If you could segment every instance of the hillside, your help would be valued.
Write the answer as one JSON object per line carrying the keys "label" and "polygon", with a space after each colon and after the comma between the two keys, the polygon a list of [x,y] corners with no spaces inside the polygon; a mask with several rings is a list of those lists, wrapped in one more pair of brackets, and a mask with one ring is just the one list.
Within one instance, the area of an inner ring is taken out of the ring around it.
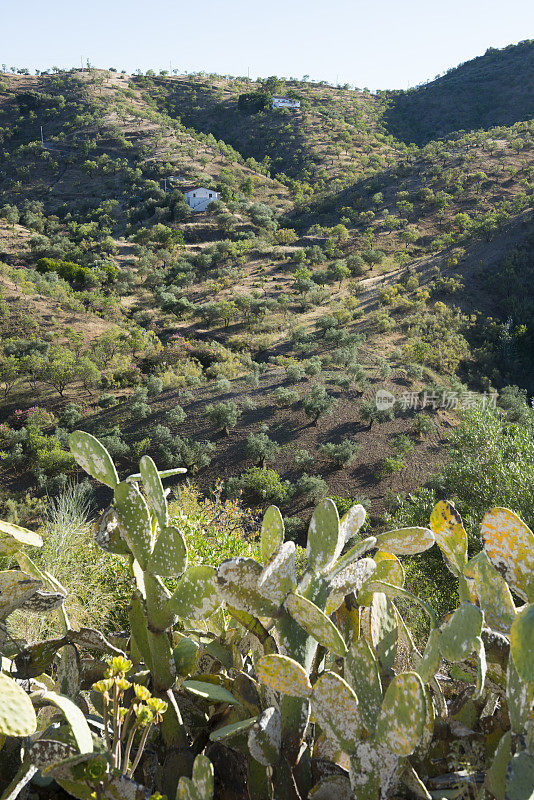
{"label": "hillside", "polygon": [[[463,64],[455,73],[404,95],[375,96],[360,90],[272,78],[262,83],[218,76],[126,75],[104,70],[75,70],[68,73],[0,76],[0,327],[2,332],[0,479],[12,518],[22,516],[25,493],[58,492],[74,469],[65,447],[69,430],[81,426],[101,438],[125,473],[147,452],[165,467],[188,465],[193,482],[209,493],[220,479],[228,497],[239,495],[253,507],[277,501],[299,537],[311,505],[327,493],[336,496],[341,508],[360,498],[378,518],[448,461],[448,441],[459,423],[458,400],[482,401],[511,382],[531,392],[534,333],[531,230],[534,202],[534,125],[528,85],[501,92],[507,71],[531,64],[531,42]],[[272,91],[286,92],[301,99],[300,111],[243,108],[243,97]],[[481,78],[495,102],[468,117],[454,95]],[[182,192],[200,184],[218,190],[222,198],[205,213],[191,214]],[[393,408],[377,410],[374,395],[383,388],[398,400]],[[428,126],[413,137],[400,128],[403,118]],[[439,130],[432,111],[441,103],[447,111]]]}
{"label": "hillside", "polygon": [[456,131],[485,130],[498,126],[507,126],[534,118],[534,40],[526,40],[516,45],[511,45],[501,50],[490,47],[484,55],[460,65],[432,81],[405,92],[385,92],[388,106],[383,118],[389,132],[402,141],[422,145],[431,140],[448,136]]}

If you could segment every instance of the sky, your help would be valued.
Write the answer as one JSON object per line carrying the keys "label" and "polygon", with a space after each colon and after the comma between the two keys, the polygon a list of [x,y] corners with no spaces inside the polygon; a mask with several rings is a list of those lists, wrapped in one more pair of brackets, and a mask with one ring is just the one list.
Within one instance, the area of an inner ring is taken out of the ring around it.
{"label": "sky", "polygon": [[488,47],[501,47],[534,37],[534,0],[351,0],[269,0],[260,4],[255,0],[99,0],[26,0],[19,2],[0,0],[0,64],[31,69],[71,68],[90,61],[92,66],[126,71],[172,69],[181,73],[201,71],[232,75],[302,77],[375,89],[405,89],[431,79],[449,68],[484,53]]}

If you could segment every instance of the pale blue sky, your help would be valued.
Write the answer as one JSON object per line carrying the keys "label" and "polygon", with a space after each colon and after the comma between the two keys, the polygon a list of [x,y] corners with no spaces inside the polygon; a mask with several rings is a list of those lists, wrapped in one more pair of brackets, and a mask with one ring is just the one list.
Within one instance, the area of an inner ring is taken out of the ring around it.
{"label": "pale blue sky", "polygon": [[0,0],[0,64],[30,68],[73,67],[88,59],[95,66],[128,70],[169,69],[169,62],[182,72],[202,70],[224,74],[259,76],[277,75],[300,78],[307,73],[311,78],[377,88],[405,88],[427,80],[450,67],[483,53],[489,46],[500,47],[534,37],[534,0],[329,0],[270,0],[261,4],[252,0],[85,0],[23,0]]}

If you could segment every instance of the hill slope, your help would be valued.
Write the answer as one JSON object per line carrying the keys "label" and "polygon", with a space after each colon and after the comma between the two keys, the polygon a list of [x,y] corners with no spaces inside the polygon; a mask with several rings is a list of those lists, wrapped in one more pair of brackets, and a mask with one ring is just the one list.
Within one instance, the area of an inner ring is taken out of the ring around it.
{"label": "hill slope", "polygon": [[[280,503],[286,516],[302,515],[326,491],[348,502],[364,497],[377,515],[400,493],[412,491],[447,458],[447,440],[459,417],[442,402],[428,403],[424,397],[469,396],[513,382],[531,389],[533,328],[530,232],[534,202],[534,123],[530,120],[409,145],[389,133],[385,99],[352,89],[278,80],[282,90],[301,96],[302,110],[245,112],[238,106],[241,94],[267,89],[264,85],[216,76],[128,76],[96,70],[49,75],[0,77],[0,133],[5,156],[0,171],[0,332],[0,383],[3,393],[0,432],[1,484],[12,492],[58,490],[72,466],[65,451],[68,430],[81,425],[103,439],[123,471],[130,471],[145,451],[166,467],[186,464],[206,492],[221,478],[229,493],[242,490],[248,504]],[[204,214],[190,214],[182,191],[199,184],[219,189],[222,198]],[[399,400],[390,413],[378,414],[374,396],[383,388]],[[511,122],[518,116],[519,94],[512,93],[506,111]],[[496,72],[484,61],[489,83],[500,81],[501,59],[495,56]]]}
{"label": "hill slope", "polygon": [[433,139],[447,136],[456,131],[486,129],[497,126],[509,126],[534,117],[534,40],[527,40],[516,45],[511,45],[503,49],[489,48],[485,54],[450,70],[444,75],[428,83],[405,92],[386,92],[389,106],[383,118],[389,132],[403,141],[424,144]]}

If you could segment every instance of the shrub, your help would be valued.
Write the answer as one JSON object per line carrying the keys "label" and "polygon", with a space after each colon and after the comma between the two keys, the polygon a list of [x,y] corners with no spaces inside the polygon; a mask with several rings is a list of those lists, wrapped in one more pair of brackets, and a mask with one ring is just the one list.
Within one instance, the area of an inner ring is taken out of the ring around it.
{"label": "shrub", "polygon": [[322,362],[319,356],[314,356],[306,361],[304,366],[306,374],[310,376],[314,376],[319,375],[322,371]]}
{"label": "shrub", "polygon": [[335,405],[335,399],[328,394],[324,386],[316,384],[308,394],[304,397],[303,402],[304,411],[312,420],[312,424],[316,425],[320,417],[330,413]]}
{"label": "shrub", "polygon": [[241,489],[242,489],[256,496],[259,500],[272,503],[283,504],[290,498],[291,490],[291,484],[287,481],[283,481],[278,472],[272,469],[257,467],[253,467],[245,472],[238,478],[231,479],[227,482],[226,489],[227,493],[231,496]]}
{"label": "shrub", "polygon": [[299,401],[300,397],[298,391],[284,387],[280,387],[274,391],[274,398],[276,405],[281,406],[290,406]]}
{"label": "shrub", "polygon": [[212,499],[202,497],[198,489],[185,485],[180,485],[177,500],[169,503],[169,512],[171,523],[179,527],[187,543],[189,564],[193,566],[203,564],[218,565],[222,559],[239,556],[259,558],[259,544],[255,533],[256,523],[256,513],[245,508],[236,500],[221,500],[218,494]]}
{"label": "shrub", "polygon": [[100,408],[108,408],[113,406],[117,404],[117,397],[113,394],[104,394],[98,399],[97,403]]}
{"label": "shrub", "polygon": [[295,493],[298,495],[303,495],[317,502],[326,497],[328,493],[328,485],[324,479],[319,476],[304,473],[299,479],[295,486]]}
{"label": "shrub", "polygon": [[296,516],[283,517],[286,539],[295,540],[304,531],[305,527],[304,522],[301,517],[294,515]]}
{"label": "shrub", "polygon": [[401,456],[405,455],[410,452],[414,449],[414,444],[411,438],[405,434],[402,434],[397,436],[390,442],[390,446],[397,455]]}
{"label": "shrub", "polygon": [[353,254],[347,258],[347,264],[353,276],[362,276],[365,272],[365,262],[361,255],[357,254]]}
{"label": "shrub", "polygon": [[[353,499],[345,498],[338,496],[330,495],[330,499],[332,499],[337,508],[340,519],[355,505],[360,504],[367,510],[369,510],[371,503],[370,499],[366,497],[360,497]],[[367,517],[360,532],[364,531],[370,527],[370,522]]]}
{"label": "shrub", "polygon": [[132,404],[130,408],[130,415],[133,420],[140,420],[144,419],[152,413],[152,409],[147,403],[139,401]]}
{"label": "shrub", "polygon": [[310,454],[308,450],[304,449],[299,449],[295,451],[293,459],[295,465],[299,468],[305,469],[312,468],[315,464],[315,458]]}
{"label": "shrub", "polygon": [[187,414],[181,406],[177,405],[166,413],[166,421],[173,425],[179,425],[183,423],[187,418]]}
{"label": "shrub", "polygon": [[152,397],[161,394],[163,387],[163,382],[161,378],[151,375],[148,379],[146,386],[147,391],[148,395]]}
{"label": "shrub", "polygon": [[332,443],[331,442],[321,445],[320,451],[323,456],[331,461],[339,468],[353,463],[360,449],[360,444],[347,439],[338,444]]}
{"label": "shrub", "polygon": [[272,461],[276,456],[280,449],[279,445],[274,441],[270,439],[264,429],[257,434],[252,433],[247,437],[245,450],[247,457],[251,458],[256,463],[265,466],[266,461]]}
{"label": "shrub", "polygon": [[372,429],[372,427],[375,422],[382,423],[393,419],[395,415],[395,411],[393,407],[385,409],[377,409],[375,402],[369,401],[364,401],[360,404],[359,413],[362,420],[369,423],[369,429]]}
{"label": "shrub", "polygon": [[418,364],[409,363],[411,364],[407,364],[406,369],[407,376],[412,379],[418,380],[422,380],[423,376],[423,367]]}
{"label": "shrub", "polygon": [[50,445],[35,450],[32,457],[32,471],[36,474],[40,472],[47,476],[54,476],[62,474],[72,470],[75,465],[74,460],[70,452],[62,449],[57,440]]}
{"label": "shrub", "polygon": [[434,432],[436,427],[435,424],[428,414],[419,411],[415,416],[412,428],[414,432],[419,434],[421,438],[422,438]]}
{"label": "shrub", "polygon": [[233,401],[221,401],[215,404],[211,404],[206,407],[206,413],[213,424],[227,435],[229,434],[229,430],[237,425],[241,412]]}
{"label": "shrub", "polygon": [[63,279],[71,283],[78,283],[83,285],[96,282],[96,275],[93,270],[75,263],[47,258],[42,258],[37,261],[36,270],[41,273],[55,272]]}
{"label": "shrub", "polygon": [[377,471],[377,479],[380,480],[388,476],[394,475],[406,468],[406,465],[403,460],[399,458],[387,457]]}
{"label": "shrub", "polygon": [[332,381],[335,385],[343,389],[348,390],[352,384],[352,380],[351,376],[347,375],[340,375],[333,378]]}
{"label": "shrub", "polygon": [[185,466],[190,472],[195,473],[209,465],[212,459],[212,455],[216,448],[214,444],[206,440],[197,441],[186,438],[181,439],[177,437],[175,444],[178,449],[178,457],[174,466]]}
{"label": "shrub", "polygon": [[288,380],[292,383],[296,383],[302,380],[306,376],[306,371],[304,365],[298,364],[289,364],[285,369],[285,373]]}
{"label": "shrub", "polygon": [[369,265],[380,264],[385,257],[385,253],[380,250],[369,249],[362,252],[362,257],[365,262]]}
{"label": "shrub", "polygon": [[119,426],[115,426],[104,433],[99,433],[99,438],[113,458],[119,458],[126,457],[130,451],[129,445],[123,440]]}
{"label": "shrub", "polygon": [[196,472],[210,464],[212,455],[215,449],[215,444],[204,440],[199,441],[183,438],[172,433],[168,427],[163,425],[157,425],[152,432],[152,440],[157,449],[158,457],[162,462],[165,468],[185,467],[191,471]]}
{"label": "shrub", "polygon": [[527,395],[527,391],[514,385],[504,386],[500,393],[499,400],[499,406],[505,410],[507,419],[513,422],[523,423],[528,418],[529,410]]}

